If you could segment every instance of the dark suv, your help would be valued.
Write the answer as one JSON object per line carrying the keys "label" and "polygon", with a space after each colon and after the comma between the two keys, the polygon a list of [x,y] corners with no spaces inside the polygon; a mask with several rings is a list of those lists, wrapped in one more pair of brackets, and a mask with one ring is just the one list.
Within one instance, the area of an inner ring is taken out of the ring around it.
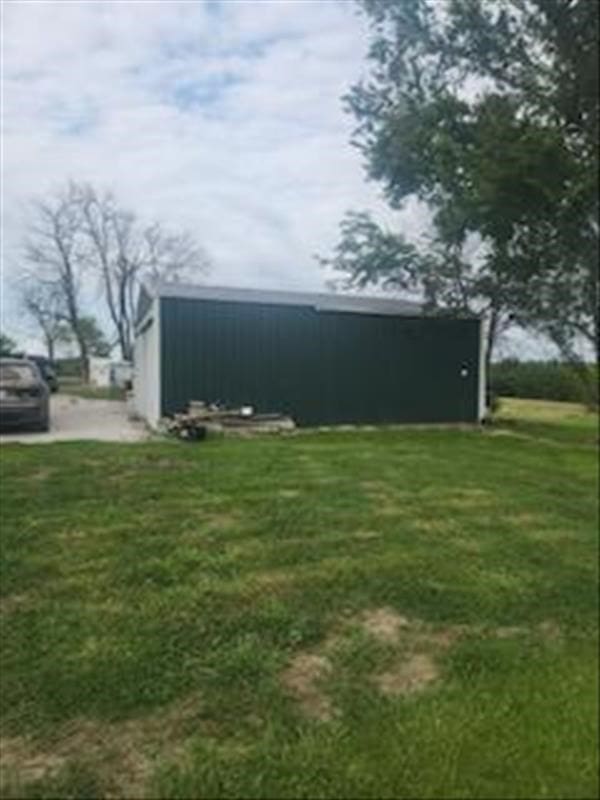
{"label": "dark suv", "polygon": [[46,432],[49,428],[49,389],[36,364],[30,360],[18,358],[1,358],[0,363],[0,428],[16,426],[25,426]]}

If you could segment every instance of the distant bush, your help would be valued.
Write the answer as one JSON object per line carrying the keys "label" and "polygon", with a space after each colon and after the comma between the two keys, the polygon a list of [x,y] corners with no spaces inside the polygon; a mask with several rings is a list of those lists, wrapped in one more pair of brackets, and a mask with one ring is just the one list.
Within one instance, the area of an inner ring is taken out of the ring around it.
{"label": "distant bush", "polygon": [[72,358],[65,358],[55,359],[54,363],[59,377],[74,377],[79,378],[81,374],[81,363],[79,358],[74,357]]}
{"label": "distant bush", "polygon": [[598,404],[598,367],[590,364],[587,368],[590,374],[590,381],[584,381],[569,365],[556,361],[532,361],[522,362],[515,359],[508,359],[491,365],[490,392],[496,395],[550,400],[579,402],[589,405]]}
{"label": "distant bush", "polygon": [[497,392],[493,390],[488,386],[486,397],[486,407],[489,414],[494,415],[498,413],[501,407],[501,401],[499,396]]}

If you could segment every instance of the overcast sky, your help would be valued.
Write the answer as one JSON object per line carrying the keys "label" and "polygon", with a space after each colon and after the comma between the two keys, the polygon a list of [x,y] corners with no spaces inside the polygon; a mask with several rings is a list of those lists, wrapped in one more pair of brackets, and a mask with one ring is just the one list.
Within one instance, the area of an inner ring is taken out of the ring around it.
{"label": "overcast sky", "polygon": [[354,120],[343,111],[341,97],[366,71],[367,23],[350,0],[292,0],[161,2],[58,2],[3,2],[2,92],[3,107],[2,182],[2,321],[4,329],[24,340],[28,335],[10,288],[18,268],[18,254],[26,219],[28,198],[48,191],[74,177],[114,190],[121,201],[144,217],[191,229],[214,263],[206,283],[322,291],[327,277],[312,256],[329,253],[338,236],[338,223],[347,209],[367,209],[415,237],[423,228],[423,215],[413,206],[393,218],[379,198],[378,186],[366,183],[360,155],[349,143]]}

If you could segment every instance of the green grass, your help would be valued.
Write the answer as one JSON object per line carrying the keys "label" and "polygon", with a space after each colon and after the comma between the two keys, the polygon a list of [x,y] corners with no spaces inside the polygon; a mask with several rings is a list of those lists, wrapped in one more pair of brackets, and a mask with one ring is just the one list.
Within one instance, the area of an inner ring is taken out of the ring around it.
{"label": "green grass", "polygon": [[123,400],[125,396],[124,390],[117,387],[99,387],[77,381],[59,380],[59,390],[61,394],[73,395],[88,399],[115,400]]}
{"label": "green grass", "polygon": [[[0,496],[2,563],[0,698],[4,797],[367,797],[578,798],[598,796],[598,577],[597,430],[594,418],[557,403],[544,415],[537,403],[504,405],[501,420],[486,431],[407,429],[302,434],[296,437],[209,441],[194,445],[165,441],[125,445],[86,443],[2,446]],[[438,677],[417,692],[388,696],[379,692],[376,677],[411,655],[418,631],[445,633],[461,630],[448,646],[431,651]],[[302,653],[329,659],[317,689],[336,711],[326,722],[310,716],[282,678]],[[398,640],[379,641],[360,624],[363,613],[383,608],[409,619]]]}
{"label": "green grass", "polygon": [[560,442],[582,444],[598,447],[598,412],[589,410],[581,405],[575,403],[538,400],[529,400],[514,398],[501,398],[500,409],[495,423],[502,427],[512,429],[514,432]]}

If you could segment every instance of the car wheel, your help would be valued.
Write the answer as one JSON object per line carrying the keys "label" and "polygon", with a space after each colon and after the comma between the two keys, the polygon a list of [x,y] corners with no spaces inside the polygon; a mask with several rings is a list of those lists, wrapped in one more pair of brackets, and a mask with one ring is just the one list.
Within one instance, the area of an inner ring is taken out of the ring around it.
{"label": "car wheel", "polygon": [[36,427],[36,430],[40,432],[48,432],[50,428],[50,425],[48,417],[46,417],[40,421]]}

